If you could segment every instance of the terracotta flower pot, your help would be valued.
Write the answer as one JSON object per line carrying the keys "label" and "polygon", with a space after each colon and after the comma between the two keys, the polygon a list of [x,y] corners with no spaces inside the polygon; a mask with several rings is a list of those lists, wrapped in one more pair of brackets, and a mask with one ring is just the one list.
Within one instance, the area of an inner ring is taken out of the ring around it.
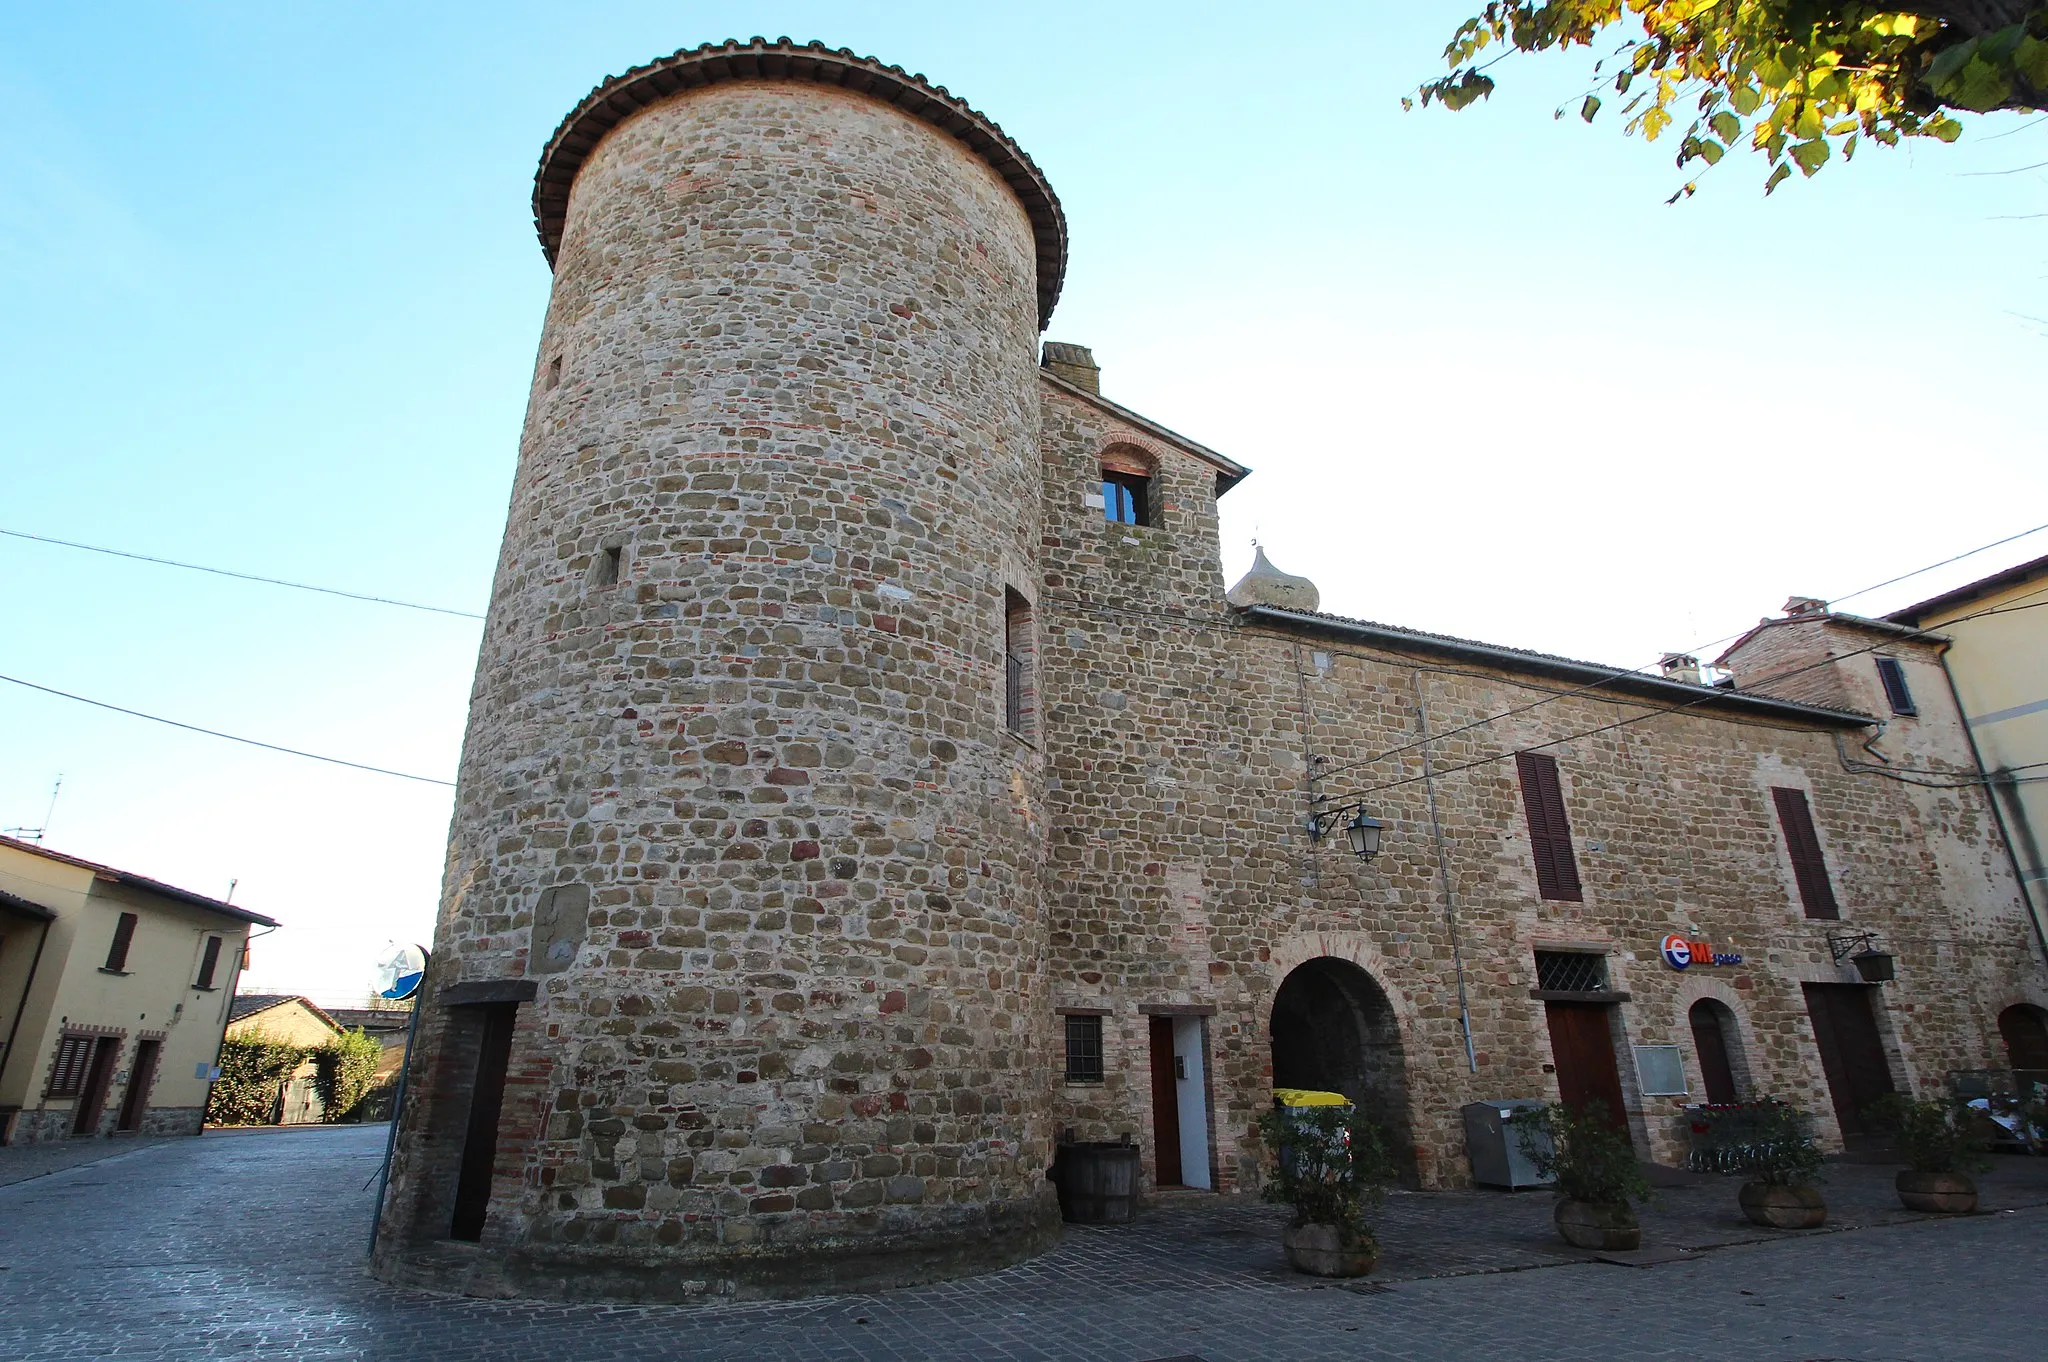
{"label": "terracotta flower pot", "polygon": [[1556,1204],[1553,1218],[1565,1241],[1578,1248],[1610,1252],[1633,1250],[1641,1246],[1642,1232],[1633,1210],[1627,1203],[1607,1204],[1561,1199]]}
{"label": "terracotta flower pot", "polygon": [[1782,1229],[1809,1229],[1819,1227],[1825,1222],[1827,1211],[1820,1191],[1812,1185],[1774,1185],[1759,1180],[1743,1184],[1739,1194],[1739,1204],[1747,1219],[1760,1226]]}
{"label": "terracotta flower pot", "polygon": [[1325,1277],[1358,1277],[1370,1273],[1377,1264],[1378,1246],[1369,1238],[1347,1247],[1339,1227],[1332,1225],[1310,1223],[1290,1226],[1283,1234],[1283,1244],[1289,1264],[1298,1272]]}
{"label": "terracotta flower pot", "polygon": [[1921,1212],[1953,1214],[1971,1213],[1977,1209],[1978,1196],[1972,1179],[1960,1174],[1921,1173],[1903,1170],[1896,1175],[1895,1184],[1902,1203],[1906,1208]]}

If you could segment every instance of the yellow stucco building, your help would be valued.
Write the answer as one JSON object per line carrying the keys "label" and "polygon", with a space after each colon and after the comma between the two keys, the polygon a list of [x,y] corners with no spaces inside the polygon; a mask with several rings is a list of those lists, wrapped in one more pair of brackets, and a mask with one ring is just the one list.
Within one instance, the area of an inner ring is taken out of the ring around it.
{"label": "yellow stucco building", "polygon": [[251,928],[277,926],[267,917],[154,880],[12,839],[0,838],[0,1143],[27,1143],[78,1136],[197,1133]]}

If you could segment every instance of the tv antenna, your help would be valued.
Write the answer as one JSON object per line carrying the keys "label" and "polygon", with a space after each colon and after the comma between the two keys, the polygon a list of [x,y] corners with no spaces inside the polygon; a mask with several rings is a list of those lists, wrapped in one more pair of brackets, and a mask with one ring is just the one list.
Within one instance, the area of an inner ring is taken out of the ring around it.
{"label": "tv antenna", "polygon": [[14,827],[0,829],[0,833],[25,841],[42,844],[53,819],[54,810],[62,786],[63,776],[61,772],[56,779],[44,820],[40,826],[32,827]]}

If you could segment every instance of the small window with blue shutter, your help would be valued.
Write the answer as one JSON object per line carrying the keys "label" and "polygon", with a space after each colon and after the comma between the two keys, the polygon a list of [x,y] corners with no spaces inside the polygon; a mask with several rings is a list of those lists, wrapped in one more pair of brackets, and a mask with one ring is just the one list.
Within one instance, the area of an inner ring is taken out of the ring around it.
{"label": "small window with blue shutter", "polygon": [[1910,692],[1901,662],[1894,657],[1881,656],[1876,659],[1876,667],[1892,713],[1899,716],[1917,716],[1917,707]]}

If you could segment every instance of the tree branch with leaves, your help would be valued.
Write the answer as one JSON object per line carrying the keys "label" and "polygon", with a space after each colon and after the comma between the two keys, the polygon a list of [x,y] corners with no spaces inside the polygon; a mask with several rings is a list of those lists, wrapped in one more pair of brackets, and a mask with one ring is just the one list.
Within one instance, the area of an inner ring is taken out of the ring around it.
{"label": "tree branch with leaves", "polygon": [[[1864,141],[1892,146],[1910,136],[1953,142],[1964,130],[1955,113],[2048,108],[2048,4],[2037,0],[1921,0],[1883,6],[1800,0],[1548,0],[1544,3],[1492,3],[1460,26],[1444,53],[1451,74],[1422,85],[1403,107],[1436,102],[1457,111],[1491,95],[1496,83],[1485,70],[1512,54],[1619,43],[1593,65],[1593,83],[1578,104],[1579,115],[1591,123],[1606,106],[1605,91],[1620,100],[1625,132],[1655,140],[1690,114],[1675,157],[1680,168],[1714,165],[1744,142],[1768,158],[1767,195],[1797,171],[1810,177],[1834,158],[1851,159]],[[1672,202],[1697,190],[1693,179],[1672,195]]]}

